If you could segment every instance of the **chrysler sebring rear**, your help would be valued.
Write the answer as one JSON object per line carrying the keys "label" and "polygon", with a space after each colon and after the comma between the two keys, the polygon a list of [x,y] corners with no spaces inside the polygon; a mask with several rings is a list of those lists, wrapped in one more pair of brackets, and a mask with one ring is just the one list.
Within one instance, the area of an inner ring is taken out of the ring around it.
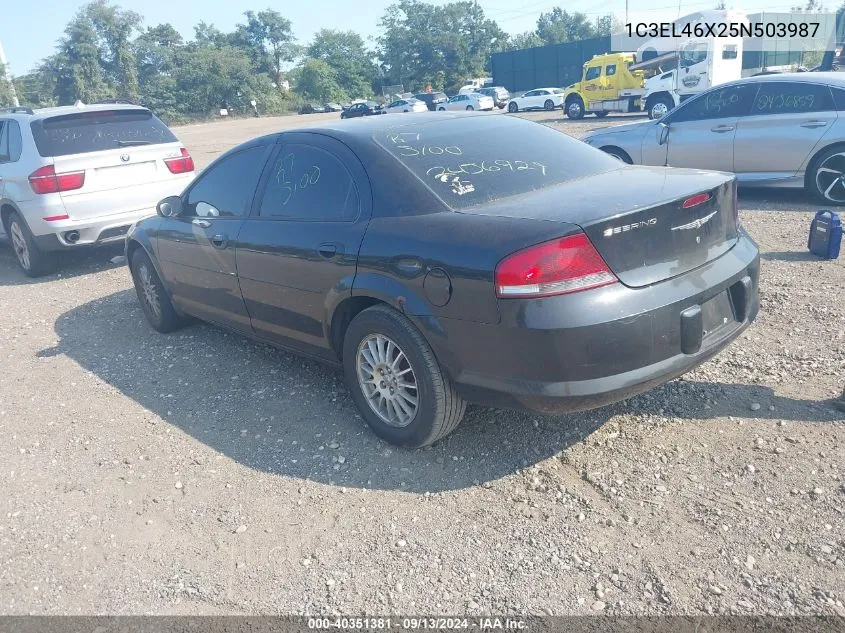
{"label": "chrysler sebring rear", "polygon": [[142,308],[153,326],[164,333],[180,326],[185,315],[197,316],[270,343],[342,365],[353,400],[372,429],[384,439],[404,446],[423,447],[455,429],[468,402],[555,413],[591,408],[628,398],[692,370],[737,337],[758,314],[758,248],[737,222],[736,180],[730,174],[628,165],[546,127],[517,118],[443,114],[442,118],[411,114],[400,117],[374,117],[259,138],[219,158],[181,196],[162,201],[158,217],[141,221],[127,239],[127,253]]}

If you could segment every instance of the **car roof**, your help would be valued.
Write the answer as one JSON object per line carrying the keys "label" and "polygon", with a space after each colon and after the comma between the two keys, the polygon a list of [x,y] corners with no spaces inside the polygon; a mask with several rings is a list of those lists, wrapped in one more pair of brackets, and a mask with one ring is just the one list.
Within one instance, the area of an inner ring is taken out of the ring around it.
{"label": "car roof", "polygon": [[845,88],[845,73],[826,71],[824,72],[801,72],[779,73],[753,76],[734,81],[728,83],[733,84],[786,81],[805,83],[821,83],[833,86]]}
{"label": "car roof", "polygon": [[102,103],[100,104],[84,104],[65,106],[61,106],[35,109],[31,111],[19,110],[15,112],[4,112],[0,109],[0,116],[9,116],[22,119],[29,121],[39,120],[51,117],[84,112],[110,111],[119,110],[136,110],[140,109],[147,110],[147,108],[139,105],[120,103],[113,104]]}
{"label": "car roof", "polygon": [[486,113],[462,112],[427,112],[410,112],[399,117],[386,115],[366,117],[362,118],[329,120],[318,125],[292,129],[291,133],[306,132],[319,133],[337,138],[369,142],[374,135],[404,127],[413,127],[415,131],[446,122],[475,117],[495,118],[497,122],[502,119],[523,121],[519,118],[501,117]]}

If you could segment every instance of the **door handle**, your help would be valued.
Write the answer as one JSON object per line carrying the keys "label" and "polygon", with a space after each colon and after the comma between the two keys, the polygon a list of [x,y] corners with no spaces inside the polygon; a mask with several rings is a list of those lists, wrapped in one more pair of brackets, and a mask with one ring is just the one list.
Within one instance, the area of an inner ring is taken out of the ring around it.
{"label": "door handle", "polygon": [[827,122],[819,120],[812,120],[799,124],[803,128],[807,128],[811,129],[816,128],[827,126]]}
{"label": "door handle", "polygon": [[221,234],[217,234],[211,238],[211,242],[214,247],[219,249],[223,249],[227,247],[228,241],[227,236]]}
{"label": "door handle", "polygon": [[317,249],[319,254],[323,257],[327,259],[334,257],[337,253],[337,248],[335,244],[331,243],[324,243],[319,245]]}
{"label": "door handle", "polygon": [[735,129],[733,125],[722,125],[711,128],[711,131],[717,133],[723,133],[731,131]]}
{"label": "door handle", "polygon": [[212,224],[208,221],[200,218],[196,218],[192,220],[192,224],[201,228],[209,228]]}

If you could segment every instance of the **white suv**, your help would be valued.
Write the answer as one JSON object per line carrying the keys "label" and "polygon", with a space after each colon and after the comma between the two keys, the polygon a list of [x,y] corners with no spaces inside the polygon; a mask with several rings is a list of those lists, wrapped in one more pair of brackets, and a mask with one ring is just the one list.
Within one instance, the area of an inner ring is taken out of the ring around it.
{"label": "white suv", "polygon": [[155,214],[156,203],[167,196],[180,194],[195,175],[192,158],[166,125],[145,108],[126,104],[104,104],[78,105],[34,110],[23,108],[0,110],[0,215],[3,227],[25,273],[33,277],[49,272],[59,251],[123,240],[131,224],[141,218]]}

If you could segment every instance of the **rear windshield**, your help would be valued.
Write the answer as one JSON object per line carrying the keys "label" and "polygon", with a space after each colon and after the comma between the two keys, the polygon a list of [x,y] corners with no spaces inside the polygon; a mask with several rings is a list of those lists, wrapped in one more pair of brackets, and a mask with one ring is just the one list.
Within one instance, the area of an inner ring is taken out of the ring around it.
{"label": "rear windshield", "polygon": [[479,116],[446,120],[421,126],[398,126],[375,136],[375,140],[422,181],[426,187],[452,209],[460,209],[552,186],[567,181],[619,168],[618,160],[562,133],[540,124],[509,117]]}
{"label": "rear windshield", "polygon": [[51,117],[31,122],[31,126],[35,142],[40,155],[46,157],[62,156],[107,150],[134,145],[157,144],[175,142],[176,138],[164,123],[146,109],[121,109],[119,110],[89,111]]}

